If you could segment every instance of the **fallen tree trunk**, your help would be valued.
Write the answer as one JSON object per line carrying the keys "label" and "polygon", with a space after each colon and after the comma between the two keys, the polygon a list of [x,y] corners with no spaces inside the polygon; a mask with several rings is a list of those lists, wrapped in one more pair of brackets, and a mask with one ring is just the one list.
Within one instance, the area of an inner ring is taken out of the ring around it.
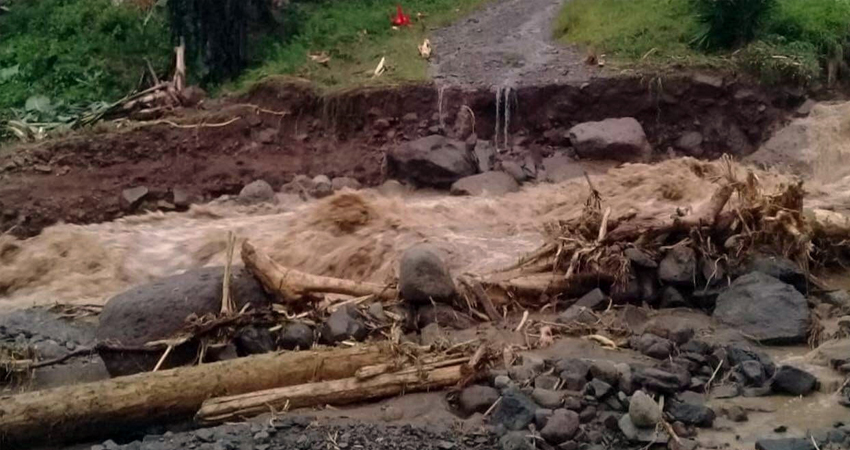
{"label": "fallen tree trunk", "polygon": [[212,424],[242,419],[277,410],[325,405],[338,406],[397,395],[410,392],[445,388],[459,383],[470,375],[468,365],[455,365],[448,367],[427,366],[422,368],[413,368],[394,373],[383,374],[362,381],[355,377],[318,383],[313,383],[207,400],[196,415],[196,420],[203,424]]}
{"label": "fallen tree trunk", "polygon": [[34,443],[45,442],[69,442],[106,435],[128,429],[172,420],[192,417],[204,401],[214,396],[233,395],[312,382],[352,377],[359,368],[385,363],[394,356],[390,346],[367,346],[341,350],[288,352],[280,354],[268,354],[185,368],[145,373],[98,382],[67,386],[4,397],[0,397],[0,448],[23,448]]}
{"label": "fallen tree trunk", "polygon": [[384,300],[394,300],[398,297],[397,290],[384,285],[313,275],[282,266],[274,261],[270,257],[246,240],[242,247],[242,258],[246,267],[258,278],[266,289],[280,296],[281,300],[287,303],[297,302],[309,297],[310,294],[321,293],[330,293],[348,295],[359,297],[372,295]]}

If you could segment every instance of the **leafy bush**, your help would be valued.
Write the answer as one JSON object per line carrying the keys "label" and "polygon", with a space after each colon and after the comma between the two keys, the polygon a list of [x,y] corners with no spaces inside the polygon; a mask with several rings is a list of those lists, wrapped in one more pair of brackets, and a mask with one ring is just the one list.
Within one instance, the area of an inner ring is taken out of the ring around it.
{"label": "leafy bush", "polygon": [[10,108],[25,108],[27,99],[35,96],[46,97],[51,105],[87,104],[96,101],[118,99],[136,88],[147,66],[146,59],[160,75],[169,69],[171,54],[170,36],[164,20],[158,13],[149,15],[129,2],[115,7],[110,0],[18,0],[7,4],[9,12],[0,15],[0,118],[9,116]]}
{"label": "leafy bush", "polygon": [[767,84],[799,85],[804,86],[810,83],[819,77],[821,70],[816,47],[811,43],[796,41],[790,43],[779,36],[766,41],[755,41],[738,53],[737,60],[745,70],[759,77],[761,81]]}
{"label": "leafy bush", "polygon": [[693,0],[693,5],[699,21],[704,28],[695,41],[699,47],[710,49],[726,49],[743,46],[755,38],[760,27],[768,17],[770,12],[776,7],[777,0]]}
{"label": "leafy bush", "polygon": [[790,41],[807,42],[815,46],[822,55],[833,54],[836,50],[847,46],[850,39],[850,0],[780,0],[776,9],[772,15],[764,30],[766,34],[781,36]]}

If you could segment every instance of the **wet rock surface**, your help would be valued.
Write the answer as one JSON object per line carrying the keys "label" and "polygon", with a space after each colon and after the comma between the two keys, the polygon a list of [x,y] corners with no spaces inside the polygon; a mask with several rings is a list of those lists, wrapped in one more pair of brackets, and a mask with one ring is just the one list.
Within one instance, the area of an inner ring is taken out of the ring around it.
{"label": "wet rock surface", "polygon": [[400,265],[399,288],[401,296],[408,302],[416,304],[431,304],[431,302],[446,302],[452,300],[456,294],[456,288],[447,267],[439,255],[439,251],[433,246],[426,244],[421,244],[407,249],[402,256]]}
{"label": "wet rock surface", "polygon": [[387,153],[388,173],[390,177],[408,181],[419,186],[442,188],[448,188],[455,182],[465,177],[474,175],[478,168],[473,155],[468,150],[464,142],[454,140],[438,135],[431,135],[396,147]]}
{"label": "wet rock surface", "polygon": [[[221,305],[222,266],[191,270],[185,273],[136,287],[117,295],[108,301],[101,312],[96,334],[97,341],[109,341],[125,347],[139,347],[151,342],[168,338],[183,328],[185,321],[190,315],[201,316],[220,313]],[[153,369],[160,357],[160,352],[140,352],[126,353],[101,350],[100,355],[112,376],[127,375]],[[264,290],[252,275],[243,268],[235,267],[231,284],[232,293],[238,311],[248,303],[257,310],[268,307],[269,301]],[[192,362],[197,354],[197,344],[191,342],[174,349],[163,367],[174,367]]]}
{"label": "wet rock surface", "polygon": [[588,122],[574,126],[569,131],[570,140],[579,156],[586,159],[595,159],[625,161],[638,161],[646,158],[652,152],[643,129],[639,122],[633,118],[617,118],[594,122]]}
{"label": "wet rock surface", "polygon": [[720,321],[753,337],[766,344],[791,344],[805,342],[809,325],[809,308],[805,297],[790,285],[782,282],[774,277],[758,272],[753,272],[734,281],[730,287],[718,296],[714,317]]}

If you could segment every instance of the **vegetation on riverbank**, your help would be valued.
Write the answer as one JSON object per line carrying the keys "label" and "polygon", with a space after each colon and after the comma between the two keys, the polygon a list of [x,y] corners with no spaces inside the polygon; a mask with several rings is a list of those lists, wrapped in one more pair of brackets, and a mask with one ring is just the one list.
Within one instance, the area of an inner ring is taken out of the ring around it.
{"label": "vegetation on riverbank", "polygon": [[[561,10],[555,29],[556,37],[564,41],[588,46],[592,51],[631,65],[670,66],[708,66],[739,67],[760,77],[764,82],[806,84],[827,79],[838,74],[847,79],[849,74],[842,74],[845,56],[850,50],[850,0],[719,0],[571,0]],[[752,30],[735,36],[743,24],[728,23],[729,18],[716,10],[725,5],[736,15],[748,17],[746,23]],[[744,9],[753,7],[754,2],[761,8],[750,17]]]}

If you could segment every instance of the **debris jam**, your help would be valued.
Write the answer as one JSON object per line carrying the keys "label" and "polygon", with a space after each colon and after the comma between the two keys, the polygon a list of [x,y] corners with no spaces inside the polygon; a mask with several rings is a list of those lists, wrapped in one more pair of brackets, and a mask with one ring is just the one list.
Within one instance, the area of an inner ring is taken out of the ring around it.
{"label": "debris jam", "polygon": [[[617,118],[578,124],[569,130],[570,146],[537,161],[497,150],[493,142],[470,136],[429,135],[386,150],[386,182],[366,189],[351,179],[301,175],[278,187],[257,179],[236,195],[191,205],[186,212],[150,213],[92,225],[57,224],[26,240],[0,236],[0,379],[10,394],[0,398],[0,442],[11,447],[89,443],[95,448],[474,448],[757,448],[847,448],[849,442],[850,298],[846,268],[850,220],[846,214],[846,175],[823,164],[843,158],[842,148],[824,144],[835,130],[817,119],[835,120],[826,104],[777,132],[750,160],[675,158],[658,161],[637,119]],[[777,141],[791,129],[807,135],[813,148],[795,155]]]}

